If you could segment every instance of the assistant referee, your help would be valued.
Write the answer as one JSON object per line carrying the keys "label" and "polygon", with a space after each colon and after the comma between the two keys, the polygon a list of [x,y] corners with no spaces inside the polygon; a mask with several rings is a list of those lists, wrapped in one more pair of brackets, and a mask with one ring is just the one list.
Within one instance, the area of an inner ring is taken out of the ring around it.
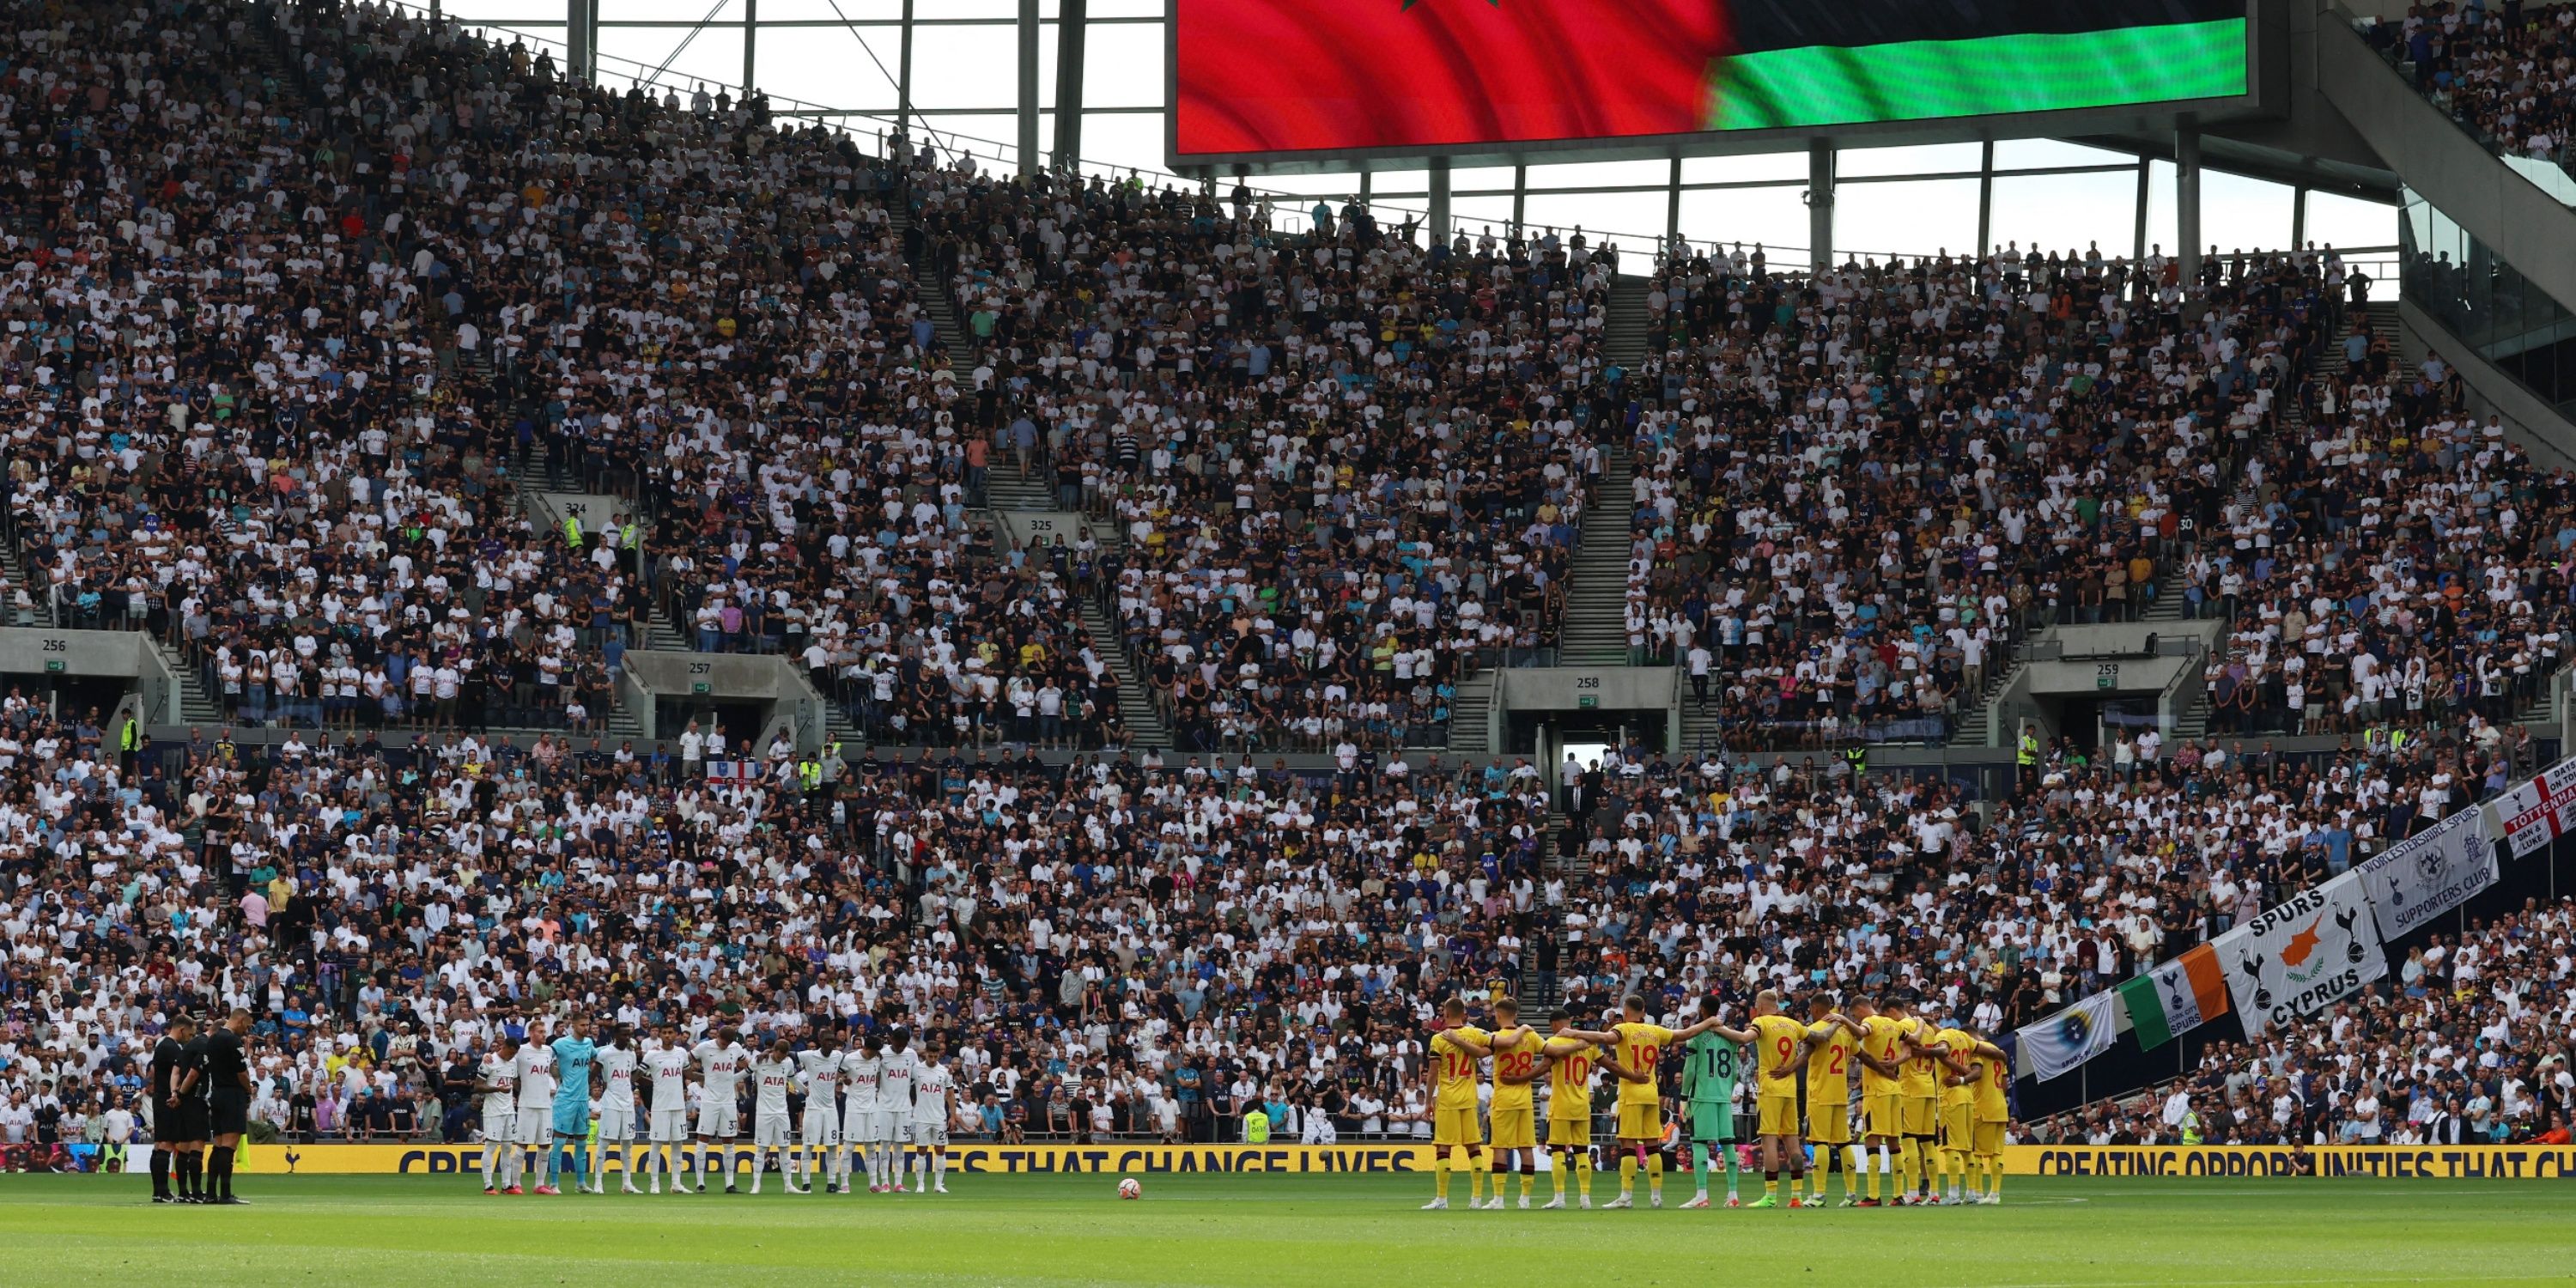
{"label": "assistant referee", "polygon": [[206,1180],[213,1204],[240,1205],[244,1202],[232,1193],[232,1180],[237,1148],[247,1126],[252,1087],[243,1040],[251,1024],[251,1012],[238,1007],[207,1037],[205,1077],[209,1088],[209,1151]]}
{"label": "assistant referee", "polygon": [[199,1184],[207,1129],[206,1088],[203,1081],[203,1057],[193,1018],[175,1016],[154,1052],[151,1067],[151,1089],[146,1103],[155,1140],[150,1163],[154,1203],[195,1203],[201,1201]]}

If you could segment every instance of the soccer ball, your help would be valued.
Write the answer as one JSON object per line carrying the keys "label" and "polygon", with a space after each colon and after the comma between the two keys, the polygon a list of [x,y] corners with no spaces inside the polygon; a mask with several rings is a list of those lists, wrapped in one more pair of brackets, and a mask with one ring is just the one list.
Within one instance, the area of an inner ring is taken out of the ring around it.
{"label": "soccer ball", "polygon": [[1125,1178],[1120,1181],[1118,1187],[1118,1197],[1123,1200],[1136,1200],[1141,1198],[1142,1189],[1139,1181],[1133,1178]]}

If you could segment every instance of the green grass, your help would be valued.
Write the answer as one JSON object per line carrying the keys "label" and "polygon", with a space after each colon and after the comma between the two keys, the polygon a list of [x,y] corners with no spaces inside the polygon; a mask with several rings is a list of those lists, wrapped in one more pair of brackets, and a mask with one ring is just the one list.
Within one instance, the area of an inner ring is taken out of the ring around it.
{"label": "green grass", "polygon": [[2576,1183],[2010,1178],[2004,1207],[1897,1211],[1418,1212],[1427,1178],[1146,1176],[1144,1202],[1118,1202],[1112,1177],[955,1177],[948,1198],[733,1196],[485,1199],[466,1177],[245,1177],[238,1188],[255,1206],[228,1209],[149,1206],[141,1178],[0,1176],[0,1261],[11,1284],[150,1282],[180,1286],[382,1282],[431,1285],[664,1284],[1283,1285],[1610,1282],[1625,1288],[1661,1285],[1933,1282],[1984,1285],[2567,1283]]}

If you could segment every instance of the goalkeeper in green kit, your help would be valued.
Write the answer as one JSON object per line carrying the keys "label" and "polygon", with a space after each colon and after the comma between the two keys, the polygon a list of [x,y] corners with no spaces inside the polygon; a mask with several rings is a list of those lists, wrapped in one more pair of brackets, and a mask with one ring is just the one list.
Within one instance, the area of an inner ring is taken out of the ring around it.
{"label": "goalkeeper in green kit", "polygon": [[[1752,1033],[1717,1025],[1688,1040],[1681,1080],[1682,1115],[1689,1127],[1697,1189],[1696,1196],[1681,1207],[1700,1210],[1710,1206],[1708,1187],[1712,1151],[1724,1159],[1727,1192],[1726,1207],[1738,1207],[1739,1165],[1731,1145],[1735,1135],[1733,1105],[1742,1051],[1753,1039]],[[1722,996],[1713,992],[1699,1002],[1702,1017],[1718,1014]]]}

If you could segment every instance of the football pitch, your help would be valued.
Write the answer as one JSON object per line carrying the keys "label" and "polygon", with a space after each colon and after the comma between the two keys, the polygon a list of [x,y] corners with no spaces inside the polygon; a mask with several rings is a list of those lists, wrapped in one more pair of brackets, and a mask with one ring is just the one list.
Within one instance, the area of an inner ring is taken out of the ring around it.
{"label": "football pitch", "polygon": [[[1591,1281],[1633,1288],[1656,1284],[1898,1282],[1991,1285],[2267,1285],[2564,1283],[2576,1277],[2576,1186],[2550,1181],[2460,1181],[2011,1178],[2003,1207],[1911,1210],[1416,1211],[1431,1189],[1425,1177],[1145,1176],[1142,1202],[1116,1200],[1114,1176],[954,1176],[948,1197],[787,1197],[773,1183],[762,1196],[487,1198],[458,1177],[243,1177],[244,1208],[153,1207],[142,1178],[0,1175],[0,1258],[10,1282],[276,1286],[306,1283],[603,1284],[1314,1285]],[[1667,1204],[1689,1197],[1688,1183],[1667,1187]]]}

